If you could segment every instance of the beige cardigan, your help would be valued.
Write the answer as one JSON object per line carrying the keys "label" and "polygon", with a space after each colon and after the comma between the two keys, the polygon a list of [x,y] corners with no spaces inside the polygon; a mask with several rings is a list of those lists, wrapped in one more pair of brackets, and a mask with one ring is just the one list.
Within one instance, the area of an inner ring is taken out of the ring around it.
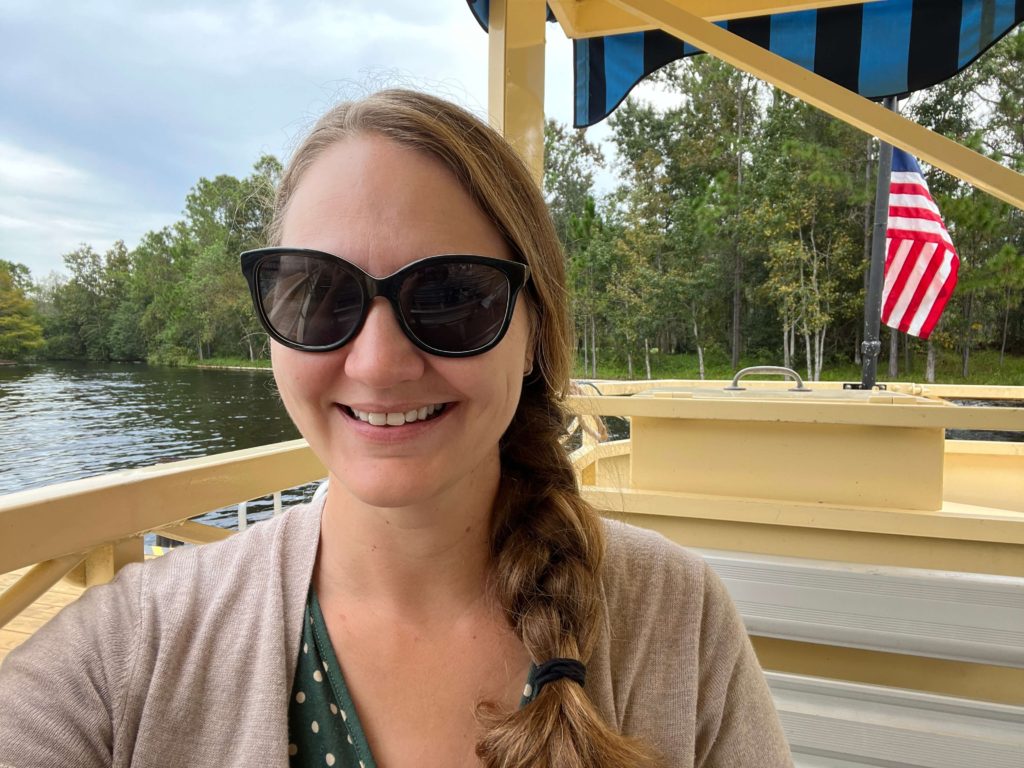
{"label": "beige cardigan", "polygon": [[[9,655],[0,671],[0,766],[23,768],[73,766],[181,766],[286,766],[288,698],[296,666],[303,611],[318,545],[321,505],[299,506],[222,543],[184,549],[143,565],[126,567],[112,584],[90,590]],[[588,665],[587,692],[606,717],[625,733],[641,736],[661,751],[671,767],[774,768],[792,764],[772,701],[737,612],[721,584],[702,560],[653,533],[610,522],[603,588],[607,610],[599,644]]]}

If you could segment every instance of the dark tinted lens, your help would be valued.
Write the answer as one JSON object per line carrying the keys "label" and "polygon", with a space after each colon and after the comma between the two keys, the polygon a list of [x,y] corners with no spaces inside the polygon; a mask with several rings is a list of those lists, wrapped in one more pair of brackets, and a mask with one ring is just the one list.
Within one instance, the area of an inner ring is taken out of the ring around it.
{"label": "dark tinted lens", "polygon": [[258,292],[265,314],[273,328],[283,337],[295,343],[316,347],[330,345],[348,337],[358,325],[362,314],[362,295],[358,282],[335,261],[302,254],[285,254],[268,257],[261,263],[256,276]]}
{"label": "dark tinted lens", "polygon": [[412,333],[423,343],[437,350],[451,352],[465,352],[481,348],[494,341],[504,324],[509,302],[509,283],[503,272],[489,265],[472,263],[442,263],[418,268],[403,281],[399,299],[405,321]]}

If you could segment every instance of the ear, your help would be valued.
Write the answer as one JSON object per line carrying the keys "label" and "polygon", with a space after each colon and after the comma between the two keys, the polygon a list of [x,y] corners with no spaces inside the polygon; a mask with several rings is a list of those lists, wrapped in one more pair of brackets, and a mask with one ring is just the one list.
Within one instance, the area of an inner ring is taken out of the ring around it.
{"label": "ear", "polygon": [[533,373],[534,367],[534,357],[532,347],[527,353],[525,360],[523,374],[524,378]]}
{"label": "ear", "polygon": [[533,373],[534,369],[535,355],[537,347],[539,334],[538,329],[539,324],[538,319],[531,303],[528,303],[528,316],[529,332],[525,357],[523,373],[524,378]]}

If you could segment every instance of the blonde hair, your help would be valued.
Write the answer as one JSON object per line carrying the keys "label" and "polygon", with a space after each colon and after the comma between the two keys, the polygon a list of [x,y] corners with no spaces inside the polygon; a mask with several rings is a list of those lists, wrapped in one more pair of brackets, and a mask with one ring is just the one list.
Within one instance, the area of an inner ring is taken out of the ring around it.
{"label": "blonde hair", "polygon": [[[451,171],[507,241],[515,258],[528,264],[532,274],[525,293],[533,321],[534,373],[526,378],[517,412],[501,441],[502,476],[491,522],[492,589],[510,624],[536,664],[558,657],[588,661],[597,640],[600,617],[600,570],[604,552],[603,528],[597,513],[581,497],[567,455],[559,440],[566,423],[564,398],[568,390],[573,351],[565,289],[564,258],[548,209],[525,164],[501,136],[467,111],[438,98],[407,90],[387,90],[358,101],[341,103],[323,115],[297,149],[283,175],[277,191],[270,234],[272,242],[280,244],[281,223],[294,190],[307,169],[325,149],[352,135],[372,133],[438,159]],[[477,754],[487,768],[629,768],[657,765],[646,747],[609,727],[578,683],[565,679],[545,685],[529,705],[508,713],[489,703],[480,704],[477,715],[485,730],[477,745]]]}

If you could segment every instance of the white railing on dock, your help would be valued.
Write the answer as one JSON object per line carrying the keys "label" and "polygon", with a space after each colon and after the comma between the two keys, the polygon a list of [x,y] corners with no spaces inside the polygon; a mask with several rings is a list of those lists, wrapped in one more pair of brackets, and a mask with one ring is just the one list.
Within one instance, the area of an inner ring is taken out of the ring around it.
{"label": "white railing on dock", "polygon": [[[248,506],[254,499],[250,499],[239,503],[237,507],[237,516],[236,529],[240,532],[246,530],[248,523]],[[283,511],[282,500],[283,492],[296,490],[294,488],[290,488],[283,491],[276,491],[272,494],[273,516],[279,516]],[[311,500],[314,501],[318,500],[326,491],[327,484],[326,479],[321,479],[319,484]]]}

